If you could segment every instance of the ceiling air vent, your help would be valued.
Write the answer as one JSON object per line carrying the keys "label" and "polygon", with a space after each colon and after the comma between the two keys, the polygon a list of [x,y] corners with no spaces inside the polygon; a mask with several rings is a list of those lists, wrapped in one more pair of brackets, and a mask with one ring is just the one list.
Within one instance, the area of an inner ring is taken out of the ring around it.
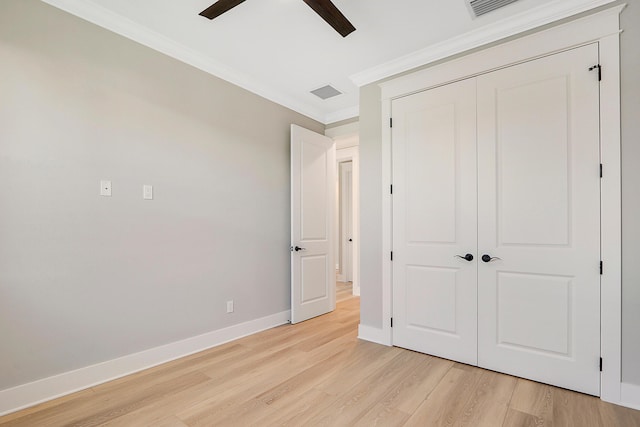
{"label": "ceiling air vent", "polygon": [[478,17],[515,2],[516,0],[470,0],[468,3],[475,17]]}
{"label": "ceiling air vent", "polygon": [[316,89],[310,92],[313,94],[324,100],[334,97],[343,93],[341,92],[329,85],[326,85],[326,86]]}

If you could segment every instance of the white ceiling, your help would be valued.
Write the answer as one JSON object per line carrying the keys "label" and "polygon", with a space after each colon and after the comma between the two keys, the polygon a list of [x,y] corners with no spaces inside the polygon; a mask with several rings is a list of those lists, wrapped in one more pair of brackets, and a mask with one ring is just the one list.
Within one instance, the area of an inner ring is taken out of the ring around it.
{"label": "white ceiling", "polygon": [[[358,115],[359,85],[366,84],[438,59],[539,26],[612,1],[608,0],[520,0],[492,13],[473,20],[465,0],[332,0],[357,30],[344,39],[301,0],[248,0],[212,21],[197,15],[215,0],[183,0],[179,1],[137,0],[42,0],[48,3],[179,59],[324,123],[330,123]],[[324,101],[308,92],[329,83],[344,94]]]}

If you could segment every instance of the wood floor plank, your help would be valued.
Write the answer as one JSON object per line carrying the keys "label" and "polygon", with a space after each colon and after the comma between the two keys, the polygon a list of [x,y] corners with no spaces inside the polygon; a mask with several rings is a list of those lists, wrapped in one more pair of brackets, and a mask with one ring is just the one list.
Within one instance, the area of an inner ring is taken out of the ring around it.
{"label": "wood floor plank", "polygon": [[489,371],[483,371],[480,382],[474,393],[467,403],[464,414],[461,418],[462,425],[473,425],[479,427],[489,427],[500,426],[503,422],[505,418],[513,392],[517,383],[517,378],[507,375]]}
{"label": "wood floor plank", "polygon": [[113,405],[107,405],[102,410],[87,416],[72,423],[76,426],[83,427],[98,426],[124,415],[128,413],[152,404],[164,398],[182,390],[190,388],[208,381],[206,376],[198,372],[194,372],[171,380],[161,384],[155,385],[144,392],[129,396],[124,402],[120,401]]}
{"label": "wood floor plank", "polygon": [[509,408],[504,421],[501,427],[553,427],[552,421],[546,421],[545,419],[537,417],[527,413],[521,412],[511,408]]}
{"label": "wood floor plank", "polygon": [[137,425],[144,425],[156,427],[189,427],[181,421],[175,416],[171,416],[160,420],[155,421],[151,424],[143,424],[139,422],[136,424],[128,424],[128,426]]}
{"label": "wood floor plank", "polygon": [[557,427],[640,427],[640,411],[612,405],[593,397],[401,349],[358,340],[359,299],[344,292],[335,312],[299,324],[277,327],[71,395],[29,408],[0,418],[0,426],[88,426],[128,427],[133,426],[187,427],[200,426],[301,426],[324,425],[390,426]]}
{"label": "wood floor plank", "polygon": [[375,426],[386,427],[400,427],[404,425],[410,416],[410,415],[388,405],[383,403],[378,403],[361,417],[352,424],[355,427],[371,427]]}
{"label": "wood floor plank", "polygon": [[198,372],[158,383],[144,389],[136,388],[136,393],[129,393],[125,391],[107,396],[91,398],[85,397],[77,401],[69,401],[64,404],[36,413],[31,414],[23,419],[18,419],[8,424],[12,426],[69,425],[86,427],[102,425],[111,420],[161,399],[165,396],[186,388],[192,387],[208,380],[206,376]]}
{"label": "wood floor plank", "polygon": [[62,406],[67,405],[67,408],[73,407],[77,407],[79,402],[93,402],[95,399],[94,391],[90,388],[52,400],[0,417],[0,425],[7,425],[10,423],[14,423],[11,425],[20,425],[17,423],[24,423],[31,419],[34,419],[46,411],[59,411]]}
{"label": "wood floor plank", "polygon": [[544,426],[552,425],[553,413],[553,400],[554,388],[548,385],[535,382],[519,378],[510,403],[510,408],[522,413],[528,414],[536,420],[537,425]]}
{"label": "wood floor plank", "polygon": [[291,347],[303,351],[309,351],[317,347],[327,343],[336,338],[336,333],[342,335],[347,334],[355,339],[357,334],[352,324],[344,324],[333,330],[326,330],[322,332],[301,340]]}
{"label": "wood floor plank", "polygon": [[431,356],[426,356],[421,355],[423,361],[406,379],[390,389],[388,394],[383,399],[383,403],[404,413],[413,414],[423,401],[427,399],[430,394],[440,382],[449,370],[453,367],[454,363],[450,361]]}
{"label": "wood floor plank", "polygon": [[[342,340],[344,347],[342,352],[337,345],[330,348],[320,347],[310,354],[294,350],[283,350],[265,359],[261,359],[259,363],[249,365],[250,369],[245,372],[237,370],[224,377],[221,382],[226,387],[212,399],[207,400],[178,413],[178,417],[190,425],[212,425],[225,419],[245,405],[245,411],[249,407],[253,410],[264,407],[252,401],[254,397],[261,397],[260,393],[269,390],[276,390],[284,384],[290,386],[291,382],[300,381],[299,375],[310,369],[308,364],[326,361],[325,365],[330,367],[339,360],[348,358],[350,354],[349,348],[354,347],[354,341]],[[215,410],[210,409],[215,402]],[[275,396],[270,399],[275,400]]]}
{"label": "wood floor plank", "polygon": [[459,419],[465,410],[465,406],[481,380],[482,372],[473,370],[464,370],[454,367],[450,369],[430,395],[418,408],[412,415],[405,425],[408,426],[449,426],[459,424]]}
{"label": "wood floor plank", "polygon": [[258,425],[264,414],[268,414],[275,410],[274,408],[285,406],[283,402],[295,403],[298,398],[311,390],[314,383],[324,378],[333,374],[337,368],[336,365],[348,357],[345,353],[338,353],[328,359],[326,364],[317,364],[278,384],[274,387],[269,389],[239,406],[229,411],[221,417],[207,418],[211,425]]}
{"label": "wood floor plank", "polygon": [[361,426],[374,425],[403,425],[409,417],[429,395],[449,369],[453,366],[453,362],[429,356],[423,357],[420,364],[402,380],[388,387],[387,392],[378,403],[365,414],[356,424]]}
{"label": "wood floor plank", "polygon": [[372,373],[379,369],[389,361],[405,350],[394,347],[386,347],[363,341],[361,341],[358,348],[360,350],[354,355],[353,359],[346,363],[337,374],[316,385],[318,389],[333,395],[339,395],[346,390],[354,386]]}
{"label": "wood floor plank", "polygon": [[599,412],[601,415],[603,423],[606,426],[640,427],[640,417],[637,417],[640,411],[600,401],[598,402],[599,408]]}
{"label": "wood floor plank", "polygon": [[306,425],[306,421],[310,419],[315,409],[319,406],[325,406],[330,402],[335,401],[335,396],[332,396],[322,391],[312,388],[296,398],[293,402],[288,399],[283,399],[276,401],[270,405],[270,409],[267,414],[260,418],[260,423],[254,425],[271,426],[297,426]]}
{"label": "wood floor plank", "polygon": [[128,393],[136,393],[138,388],[146,388],[154,384],[195,372],[204,370],[208,368],[214,369],[218,366],[228,364],[230,360],[242,360],[243,357],[251,353],[251,349],[239,345],[231,344],[227,344],[173,361],[103,384],[93,387],[94,392],[99,396],[106,395],[113,393],[120,395],[125,391]]}
{"label": "wood floor plank", "polygon": [[369,412],[394,385],[404,380],[420,363],[423,356],[412,352],[402,351],[376,370],[353,386],[338,394],[338,399],[328,408],[310,420],[310,424],[331,425],[352,425]]}
{"label": "wood floor plank", "polygon": [[605,425],[600,412],[599,398],[558,388],[553,388],[553,423],[554,427],[562,426],[589,427],[611,427]]}
{"label": "wood floor plank", "polygon": [[178,412],[184,409],[184,407],[217,396],[219,389],[213,380],[209,380],[198,385],[181,390],[177,390],[173,393],[166,395],[161,399],[143,406],[104,423],[103,426],[116,427],[125,427],[136,425],[154,426],[166,419],[170,420]]}

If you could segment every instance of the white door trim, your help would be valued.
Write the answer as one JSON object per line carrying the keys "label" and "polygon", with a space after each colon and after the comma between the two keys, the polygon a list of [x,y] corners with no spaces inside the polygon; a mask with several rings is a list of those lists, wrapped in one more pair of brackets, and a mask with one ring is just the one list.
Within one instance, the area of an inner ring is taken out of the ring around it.
{"label": "white door trim", "polygon": [[389,255],[392,249],[391,229],[391,131],[389,123],[392,99],[452,82],[589,43],[598,42],[603,76],[600,87],[601,155],[605,171],[601,186],[602,256],[605,268],[602,278],[601,335],[603,366],[601,381],[601,399],[621,405],[621,198],[620,129],[619,16],[625,5],[618,5],[598,13],[438,65],[381,84],[382,140],[382,282],[382,307],[383,329],[378,336],[386,344],[391,345],[392,331],[390,324],[392,313],[392,265]]}

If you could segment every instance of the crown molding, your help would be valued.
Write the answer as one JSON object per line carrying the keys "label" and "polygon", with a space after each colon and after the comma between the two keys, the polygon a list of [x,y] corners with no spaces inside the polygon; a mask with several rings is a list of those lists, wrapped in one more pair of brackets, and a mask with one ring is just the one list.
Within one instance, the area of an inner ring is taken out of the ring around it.
{"label": "crown molding", "polygon": [[350,119],[359,116],[359,105],[351,107],[341,110],[324,115],[324,123],[327,124],[335,123],[344,120]]}
{"label": "crown molding", "polygon": [[359,136],[359,121],[355,121],[347,124],[329,128],[325,130],[325,135],[335,140],[340,139],[347,139]]}
{"label": "crown molding", "polygon": [[349,78],[359,87],[382,80],[387,78],[445,58],[543,26],[610,3],[616,0],[556,0],[518,14],[484,26],[447,40],[430,46],[417,51],[352,75]]}
{"label": "crown molding", "polygon": [[[199,52],[147,28],[125,17],[87,0],[41,0],[41,1],[180,61],[192,66],[262,97],[325,124],[328,124],[359,116],[359,106],[355,106],[329,113],[259,82],[245,74],[232,69]],[[350,76],[351,80],[359,87],[444,58],[583,12],[616,0],[557,0],[550,5],[546,4],[498,22],[493,23],[448,40]]]}
{"label": "crown molding", "polygon": [[325,124],[328,116],[339,116],[341,112],[327,114],[319,109],[280,92],[251,78],[243,73],[232,69],[214,60],[210,57],[164,36],[125,17],[87,0],[40,0],[43,2],[150,48],[201,70],[271,101]]}

